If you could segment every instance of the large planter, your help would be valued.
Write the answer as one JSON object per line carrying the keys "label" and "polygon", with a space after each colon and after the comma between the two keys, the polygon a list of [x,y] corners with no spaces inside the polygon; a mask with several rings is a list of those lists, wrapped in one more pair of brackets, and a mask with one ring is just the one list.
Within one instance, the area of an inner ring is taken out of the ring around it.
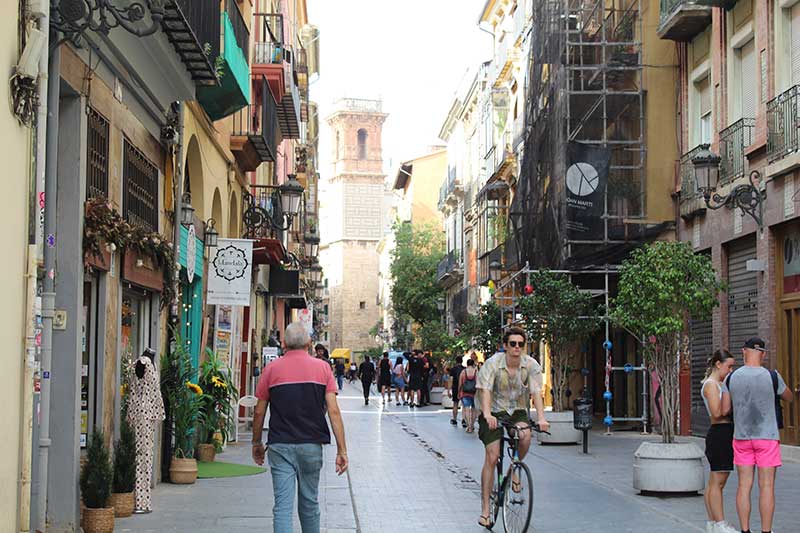
{"label": "large planter", "polygon": [[128,492],[126,493],[112,493],[108,504],[114,508],[115,516],[119,518],[132,516],[135,506],[135,492]]}
{"label": "large planter", "polygon": [[215,453],[216,453],[214,444],[199,444],[197,447],[197,460],[204,462],[213,462],[215,459]]}
{"label": "large planter", "polygon": [[85,533],[112,533],[114,530],[115,508],[111,507],[98,509],[85,508],[83,512],[83,517],[82,526]]}
{"label": "large planter", "polygon": [[674,443],[670,444],[651,442],[643,442],[634,454],[633,477],[633,488],[643,493],[689,493],[693,494],[703,489],[705,484],[703,461],[704,452],[695,443]]}
{"label": "large planter", "polygon": [[175,484],[194,484],[197,478],[197,461],[193,458],[179,458],[173,457],[169,469],[171,482]]}
{"label": "large planter", "polygon": [[574,428],[574,412],[570,410],[562,412],[545,411],[545,418],[550,424],[549,431],[550,435],[543,433],[538,433],[537,436],[541,444],[577,444],[581,439],[582,433]]}
{"label": "large planter", "polygon": [[433,404],[439,405],[443,403],[444,389],[443,387],[432,387],[430,395],[430,403]]}

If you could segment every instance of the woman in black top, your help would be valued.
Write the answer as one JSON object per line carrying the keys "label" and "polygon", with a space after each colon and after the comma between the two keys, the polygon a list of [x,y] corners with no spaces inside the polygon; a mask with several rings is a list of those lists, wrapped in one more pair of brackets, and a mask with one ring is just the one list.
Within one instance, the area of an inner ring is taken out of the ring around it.
{"label": "woman in black top", "polygon": [[392,366],[388,356],[389,356],[388,352],[384,352],[378,366],[379,373],[378,378],[378,388],[381,394],[382,401],[387,405],[391,402],[391,376]]}

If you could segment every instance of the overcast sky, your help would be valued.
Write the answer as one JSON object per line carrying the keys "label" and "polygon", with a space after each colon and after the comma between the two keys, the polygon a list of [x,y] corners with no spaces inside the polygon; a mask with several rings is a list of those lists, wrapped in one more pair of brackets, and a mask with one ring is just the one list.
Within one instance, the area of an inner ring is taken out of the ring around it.
{"label": "overcast sky", "polygon": [[330,175],[330,133],[324,118],[331,114],[333,101],[343,96],[355,98],[382,98],[384,112],[390,113],[383,130],[383,147],[384,167],[388,172],[400,162],[424,153],[427,146],[438,142],[437,136],[456,90],[467,69],[491,57],[492,47],[491,36],[478,29],[477,22],[486,0],[307,0],[310,23],[320,27],[321,77],[311,85],[311,98],[320,104],[320,170],[324,179]]}

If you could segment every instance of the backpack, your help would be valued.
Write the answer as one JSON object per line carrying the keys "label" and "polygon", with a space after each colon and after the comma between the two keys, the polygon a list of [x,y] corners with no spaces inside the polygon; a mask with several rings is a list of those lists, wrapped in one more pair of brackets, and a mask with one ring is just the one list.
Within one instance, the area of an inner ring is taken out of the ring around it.
{"label": "backpack", "polygon": [[[783,409],[780,396],[778,394],[778,376],[776,370],[769,370],[773,386],[775,407],[775,412],[777,424],[779,430],[784,428]],[[726,386],[730,389],[730,379],[735,371],[734,369],[727,377],[725,381]],[[730,414],[732,422],[734,420],[734,414],[732,409]]]}
{"label": "backpack", "polygon": [[468,378],[465,373],[465,380],[462,386],[462,392],[468,394],[474,394],[476,391],[476,382],[477,374],[472,378]]}

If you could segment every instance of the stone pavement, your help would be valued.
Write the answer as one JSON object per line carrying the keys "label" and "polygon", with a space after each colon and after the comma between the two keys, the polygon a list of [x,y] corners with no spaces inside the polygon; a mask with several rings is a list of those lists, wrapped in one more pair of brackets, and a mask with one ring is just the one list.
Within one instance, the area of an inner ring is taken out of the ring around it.
{"label": "stone pavement", "polygon": [[[333,469],[335,446],[327,447],[320,492],[323,528],[327,532],[400,533],[434,528],[441,531],[475,532],[486,531],[476,525],[480,509],[480,472],[483,450],[478,438],[448,424],[449,412],[433,407],[415,410],[391,405],[384,408],[376,396],[364,407],[359,386],[346,384],[339,401],[344,415],[350,463],[349,475],[337,477]],[[597,431],[590,436],[590,455],[583,455],[579,446],[534,446],[526,461],[534,472],[535,502],[533,525],[538,532],[644,532],[703,531],[705,512],[702,496],[665,498],[639,496],[632,488],[632,456],[641,441],[659,437],[619,431],[608,437]],[[160,484],[154,491],[155,513],[117,521],[118,532],[189,532],[194,533],[271,531],[272,492],[269,473],[256,476],[199,481],[191,487]],[[800,531],[800,463],[787,463],[778,473],[775,530],[779,532]],[[232,445],[219,457],[223,461],[250,463],[250,444]],[[725,494],[727,519],[737,525],[734,503],[736,479],[734,473]],[[759,531],[756,488],[753,495],[754,509],[752,531]]]}

